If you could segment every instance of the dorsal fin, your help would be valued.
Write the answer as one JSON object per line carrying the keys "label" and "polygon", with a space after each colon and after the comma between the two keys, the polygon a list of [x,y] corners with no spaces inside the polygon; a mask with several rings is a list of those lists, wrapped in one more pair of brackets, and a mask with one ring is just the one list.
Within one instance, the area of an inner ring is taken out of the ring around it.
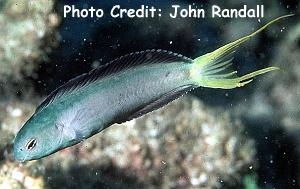
{"label": "dorsal fin", "polygon": [[77,89],[85,86],[93,82],[109,76],[125,70],[143,65],[156,64],[160,64],[180,62],[185,63],[191,63],[193,60],[182,55],[165,50],[159,50],[151,49],[153,50],[148,50],[132,53],[126,55],[116,59],[104,65],[92,70],[88,73],[83,74],[72,79],[55,90],[44,100],[36,110],[36,113],[42,110],[57,99],[68,93],[69,93]]}

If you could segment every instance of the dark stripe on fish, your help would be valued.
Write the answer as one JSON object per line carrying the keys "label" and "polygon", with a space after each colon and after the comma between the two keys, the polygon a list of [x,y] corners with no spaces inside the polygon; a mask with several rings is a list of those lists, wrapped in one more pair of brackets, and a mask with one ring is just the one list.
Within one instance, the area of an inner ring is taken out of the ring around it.
{"label": "dark stripe on fish", "polygon": [[186,86],[181,86],[175,89],[174,89],[167,93],[161,96],[155,100],[151,102],[152,103],[146,105],[142,105],[138,108],[137,108],[135,112],[131,112],[123,115],[121,119],[116,122],[117,123],[122,123],[139,117],[153,111],[158,109],[169,103],[178,98],[197,87],[196,85],[184,85]]}

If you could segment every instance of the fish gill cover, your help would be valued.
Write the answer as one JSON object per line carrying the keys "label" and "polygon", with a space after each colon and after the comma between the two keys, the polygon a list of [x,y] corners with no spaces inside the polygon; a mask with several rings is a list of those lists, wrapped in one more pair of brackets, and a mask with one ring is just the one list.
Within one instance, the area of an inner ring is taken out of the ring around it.
{"label": "fish gill cover", "polygon": [[[264,5],[264,17],[248,18],[211,18],[211,9],[215,4],[223,10],[242,10],[245,3],[228,1],[216,2],[176,1],[95,1],[5,1],[0,2],[0,37],[0,153],[0,188],[167,188],[299,188],[299,104],[299,40],[299,1],[252,1],[247,3],[247,13],[252,8],[256,10],[258,5]],[[252,32],[275,17],[293,13],[297,15],[272,26],[240,47],[235,53],[233,63],[234,70],[238,70],[241,75],[252,71],[270,66],[280,67],[282,71],[260,77],[244,88],[229,90],[198,88],[189,95],[143,117],[120,125],[115,125],[79,144],[37,161],[19,163],[14,160],[12,149],[15,135],[34,112],[39,103],[52,91],[69,80],[128,53],[149,49],[162,49],[179,53],[192,58],[202,55]],[[137,10],[143,5],[157,8],[156,16],[152,18],[130,18],[124,14],[124,18],[113,18],[110,14],[111,9],[117,5],[127,10],[131,8]],[[94,17],[79,18],[68,15],[64,16],[65,5],[75,7],[80,10],[92,8],[103,9],[104,16],[98,18]],[[175,14],[173,4],[187,9],[191,7],[206,11],[204,19],[200,10],[198,18],[188,18],[188,12],[182,12],[178,18],[170,18],[169,13]],[[223,11],[224,17],[232,12]]]}

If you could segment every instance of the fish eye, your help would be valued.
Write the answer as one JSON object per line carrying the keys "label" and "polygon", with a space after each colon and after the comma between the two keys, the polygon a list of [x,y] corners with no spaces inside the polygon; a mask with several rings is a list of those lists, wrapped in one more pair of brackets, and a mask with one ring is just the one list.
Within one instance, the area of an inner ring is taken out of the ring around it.
{"label": "fish eye", "polygon": [[32,150],[36,145],[37,144],[37,140],[35,139],[30,139],[28,143],[26,145],[26,149],[28,150]]}

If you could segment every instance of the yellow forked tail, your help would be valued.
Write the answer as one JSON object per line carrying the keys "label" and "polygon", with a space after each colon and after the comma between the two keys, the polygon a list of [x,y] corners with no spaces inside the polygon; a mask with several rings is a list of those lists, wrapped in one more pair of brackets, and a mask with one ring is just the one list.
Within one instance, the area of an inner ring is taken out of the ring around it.
{"label": "yellow forked tail", "polygon": [[253,77],[275,70],[280,69],[276,67],[269,67],[264,69],[258,70],[240,77],[237,75],[237,71],[234,71],[231,66],[232,65],[233,55],[236,49],[243,43],[247,41],[254,36],[275,22],[287,17],[294,16],[292,15],[286,15],[277,18],[271,21],[256,31],[251,34],[241,38],[222,47],[210,53],[208,53],[193,60],[193,63],[191,67],[190,74],[191,80],[195,82],[200,86],[214,88],[230,89],[243,86],[251,82]]}

